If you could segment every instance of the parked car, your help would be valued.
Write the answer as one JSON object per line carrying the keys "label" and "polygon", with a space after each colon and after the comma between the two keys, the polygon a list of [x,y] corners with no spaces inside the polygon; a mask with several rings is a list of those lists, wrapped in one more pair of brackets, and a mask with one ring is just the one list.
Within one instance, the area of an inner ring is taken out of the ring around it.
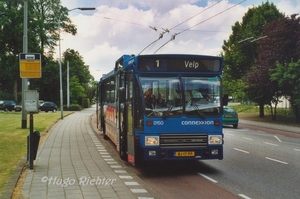
{"label": "parked car", "polygon": [[0,110],[4,110],[4,100],[0,100]]}
{"label": "parked car", "polygon": [[56,112],[57,110],[57,106],[54,102],[46,101],[42,103],[39,108],[39,111],[43,111],[47,112],[49,111]]}
{"label": "parked car", "polygon": [[12,100],[4,100],[0,101],[0,106],[1,106],[0,110],[9,111],[10,111],[14,110],[16,103]]}
{"label": "parked car", "polygon": [[239,117],[238,119],[238,114],[234,108],[226,106],[224,106],[223,109],[224,109],[223,120],[223,125],[233,125],[234,128],[237,128],[238,127]]}
{"label": "parked car", "polygon": [[14,109],[17,113],[18,112],[22,111],[22,105],[20,105],[16,104]]}

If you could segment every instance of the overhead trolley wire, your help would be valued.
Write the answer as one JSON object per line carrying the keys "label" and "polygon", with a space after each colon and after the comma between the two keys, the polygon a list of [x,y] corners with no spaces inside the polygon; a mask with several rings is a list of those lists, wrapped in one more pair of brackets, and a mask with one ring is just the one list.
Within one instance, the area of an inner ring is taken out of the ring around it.
{"label": "overhead trolley wire", "polygon": [[221,0],[219,1],[203,10],[199,12],[191,17],[187,19],[175,26],[168,30],[172,30],[177,27],[190,20],[202,13],[216,5],[222,1],[223,0]]}
{"label": "overhead trolley wire", "polygon": [[[221,0],[203,10],[199,12],[191,17],[187,19],[175,26],[170,29],[164,28],[166,29],[162,28],[163,30],[163,32],[159,35],[158,39],[155,40],[145,47],[139,54],[139,55],[145,50],[149,47],[154,44],[161,39],[162,39],[164,34],[167,33],[168,33],[175,28],[192,19],[200,14],[204,12],[221,2],[223,0]],[[157,28],[155,27],[148,26],[152,29],[156,31],[157,31]],[[174,38],[176,36],[175,34]]]}
{"label": "overhead trolley wire", "polygon": [[197,26],[200,24],[205,22],[225,12],[233,8],[246,1],[247,0],[244,0],[240,2],[220,12],[200,22],[180,32],[177,34],[180,34]]}
{"label": "overhead trolley wire", "polygon": [[200,22],[188,28],[183,30],[183,31],[173,34],[170,39],[154,52],[155,53],[157,52],[171,41],[175,40],[175,37],[180,34],[189,30],[213,18],[229,10],[246,1],[247,0],[244,0],[240,2],[220,12]]}

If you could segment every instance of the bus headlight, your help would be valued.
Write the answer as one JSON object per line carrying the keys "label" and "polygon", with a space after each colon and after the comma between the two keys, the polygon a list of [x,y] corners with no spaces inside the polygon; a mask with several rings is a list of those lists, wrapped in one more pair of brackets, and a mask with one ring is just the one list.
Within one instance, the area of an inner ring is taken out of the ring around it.
{"label": "bus headlight", "polygon": [[158,146],[159,144],[159,136],[145,136],[145,146]]}
{"label": "bus headlight", "polygon": [[222,144],[223,140],[222,142],[222,136],[220,135],[210,135],[208,139],[209,139],[208,144],[217,145]]}

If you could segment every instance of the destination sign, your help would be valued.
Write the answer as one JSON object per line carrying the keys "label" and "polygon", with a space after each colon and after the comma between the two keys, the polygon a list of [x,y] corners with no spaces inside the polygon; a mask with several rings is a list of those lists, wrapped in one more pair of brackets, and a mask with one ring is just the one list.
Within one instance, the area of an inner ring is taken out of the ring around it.
{"label": "destination sign", "polygon": [[206,56],[205,57],[193,56],[183,56],[179,57],[171,56],[140,56],[138,65],[139,71],[157,71],[164,72],[162,71],[175,72],[219,72],[221,69],[221,58],[216,59],[215,57],[211,58]]}

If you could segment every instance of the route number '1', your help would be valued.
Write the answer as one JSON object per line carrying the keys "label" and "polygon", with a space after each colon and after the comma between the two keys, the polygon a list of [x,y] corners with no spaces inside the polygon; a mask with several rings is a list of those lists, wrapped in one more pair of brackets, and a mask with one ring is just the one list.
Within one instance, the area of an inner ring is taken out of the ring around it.
{"label": "route number '1'", "polygon": [[156,61],[156,67],[159,68],[160,66],[160,60],[156,60],[155,63]]}

